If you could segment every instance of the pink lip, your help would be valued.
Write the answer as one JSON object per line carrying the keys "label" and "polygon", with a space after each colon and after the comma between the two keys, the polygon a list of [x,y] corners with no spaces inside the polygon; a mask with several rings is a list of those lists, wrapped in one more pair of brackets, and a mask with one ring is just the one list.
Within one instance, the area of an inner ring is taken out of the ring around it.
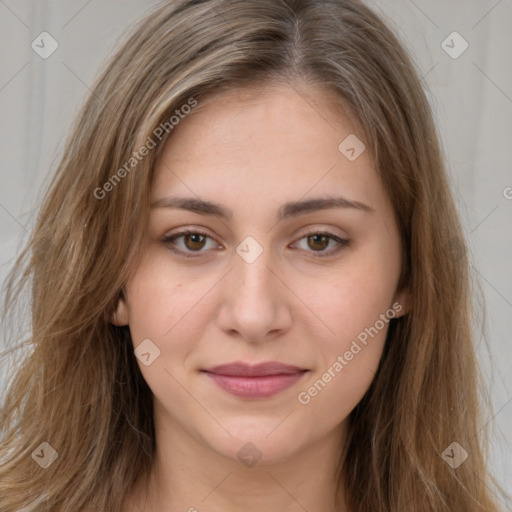
{"label": "pink lip", "polygon": [[232,394],[240,397],[251,398],[265,398],[274,395],[283,390],[291,386],[301,378],[308,370],[294,366],[286,365],[276,362],[269,362],[256,365],[250,365],[243,363],[235,362],[230,364],[220,365],[207,370],[203,370],[219,387]]}

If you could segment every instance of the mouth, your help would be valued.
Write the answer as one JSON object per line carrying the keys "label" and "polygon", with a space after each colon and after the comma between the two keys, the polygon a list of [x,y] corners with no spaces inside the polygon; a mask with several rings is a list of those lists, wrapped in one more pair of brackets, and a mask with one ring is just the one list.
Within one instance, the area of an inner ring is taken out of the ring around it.
{"label": "mouth", "polygon": [[251,365],[239,362],[229,363],[230,364],[221,365],[205,370],[201,370],[217,385],[222,389],[227,392],[238,397],[251,399],[262,398],[266,398],[277,394],[293,385],[303,377],[309,370],[301,367],[283,364],[276,362],[268,362],[255,365]]}

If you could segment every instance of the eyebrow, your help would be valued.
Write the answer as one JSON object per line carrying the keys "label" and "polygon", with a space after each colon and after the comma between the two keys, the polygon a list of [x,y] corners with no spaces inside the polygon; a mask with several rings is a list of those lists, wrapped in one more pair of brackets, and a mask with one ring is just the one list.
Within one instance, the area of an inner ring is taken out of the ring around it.
{"label": "eyebrow", "polygon": [[[374,209],[364,203],[347,199],[343,197],[320,197],[302,201],[287,202],[282,206],[278,212],[277,219],[280,220],[293,217],[310,212],[321,210],[339,208],[354,209],[366,212],[374,212]],[[227,220],[231,219],[233,215],[233,211],[225,206],[213,202],[195,198],[165,197],[151,204],[151,208],[160,208],[183,209],[201,215],[215,216]]]}

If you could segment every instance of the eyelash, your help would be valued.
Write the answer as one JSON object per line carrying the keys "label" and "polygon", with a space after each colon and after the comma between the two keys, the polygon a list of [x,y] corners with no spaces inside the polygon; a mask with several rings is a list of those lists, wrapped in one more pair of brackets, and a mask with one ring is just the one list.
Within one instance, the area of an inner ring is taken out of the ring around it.
{"label": "eyelash", "polygon": [[[200,253],[206,251],[194,251],[198,254],[194,255],[172,247],[175,240],[184,236],[191,234],[200,235],[212,239],[207,233],[197,229],[186,229],[177,233],[163,237],[161,240],[170,250],[186,258],[195,258],[200,257]],[[336,254],[344,248],[350,246],[351,241],[347,239],[343,239],[331,233],[322,231],[311,231],[304,234],[298,241],[314,235],[320,235],[325,236],[335,241],[339,244],[338,248],[327,252],[325,251],[307,251],[312,252],[316,255],[314,256],[320,258],[332,256]]]}

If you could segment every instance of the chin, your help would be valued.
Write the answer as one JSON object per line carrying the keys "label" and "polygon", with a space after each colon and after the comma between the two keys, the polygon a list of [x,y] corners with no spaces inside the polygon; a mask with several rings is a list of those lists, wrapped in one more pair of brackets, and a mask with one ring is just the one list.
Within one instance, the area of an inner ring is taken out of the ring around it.
{"label": "chin", "polygon": [[259,465],[274,464],[285,461],[292,456],[299,450],[303,440],[298,438],[297,434],[298,428],[290,428],[290,424],[284,425],[287,420],[280,424],[285,416],[278,418],[273,416],[268,418],[240,418],[235,422],[221,422],[228,432],[221,430],[222,434],[216,436],[212,440],[211,431],[205,434],[205,440],[215,452],[222,456],[251,467],[251,459]]}

